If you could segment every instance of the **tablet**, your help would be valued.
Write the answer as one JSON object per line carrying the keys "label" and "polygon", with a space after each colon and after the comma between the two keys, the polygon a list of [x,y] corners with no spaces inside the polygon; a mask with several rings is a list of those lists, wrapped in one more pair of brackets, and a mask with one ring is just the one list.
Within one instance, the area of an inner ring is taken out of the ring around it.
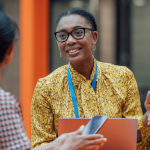
{"label": "tablet", "polygon": [[[98,134],[102,134],[106,139],[107,137],[107,142],[98,150],[136,150],[137,136],[137,119],[119,118],[113,118],[115,119],[110,118],[112,119],[107,119],[103,125],[101,127],[97,133]],[[87,123],[92,119],[82,118],[77,119],[75,118],[59,118],[58,125],[59,123],[58,130],[58,136],[59,136],[64,133],[67,133],[75,131],[82,125],[85,125],[86,127]]]}

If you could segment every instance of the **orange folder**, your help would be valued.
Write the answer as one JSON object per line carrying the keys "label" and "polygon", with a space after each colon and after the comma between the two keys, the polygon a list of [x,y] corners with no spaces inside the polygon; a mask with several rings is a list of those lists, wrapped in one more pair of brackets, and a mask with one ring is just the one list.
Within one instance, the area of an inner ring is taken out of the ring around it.
{"label": "orange folder", "polygon": [[[107,119],[106,121],[100,129],[97,134],[102,134],[106,139],[107,137],[107,142],[98,150],[136,150],[137,138],[137,119],[118,118],[113,118],[115,119],[110,118],[112,119]],[[64,133],[67,133],[72,132],[76,130],[82,125],[86,125],[90,120],[91,119],[83,118],[78,118],[80,119],[72,118],[59,118],[58,135],[59,136]]]}

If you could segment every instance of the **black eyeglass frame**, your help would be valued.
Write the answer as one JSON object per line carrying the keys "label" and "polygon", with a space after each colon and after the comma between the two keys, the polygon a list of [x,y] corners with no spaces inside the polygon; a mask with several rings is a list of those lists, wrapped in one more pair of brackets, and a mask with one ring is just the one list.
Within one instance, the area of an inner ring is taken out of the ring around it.
{"label": "black eyeglass frame", "polygon": [[[54,32],[55,37],[57,41],[62,43],[63,42],[67,41],[68,38],[70,34],[71,34],[72,37],[77,40],[83,39],[85,35],[85,29],[87,29],[93,31],[94,31],[94,30],[90,28],[86,28],[82,27],[81,28],[77,28],[73,30],[71,32],[63,31]],[[72,34],[73,31],[74,31],[79,29],[83,29],[84,30],[84,34],[82,38],[75,38]],[[67,36],[66,40],[62,41],[59,41],[57,38],[56,34],[61,32],[64,32],[68,34],[68,37]]]}

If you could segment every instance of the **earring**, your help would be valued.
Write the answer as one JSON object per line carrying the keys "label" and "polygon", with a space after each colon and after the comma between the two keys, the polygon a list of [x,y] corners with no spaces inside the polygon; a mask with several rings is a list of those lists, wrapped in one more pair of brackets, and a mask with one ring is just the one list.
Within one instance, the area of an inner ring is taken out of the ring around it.
{"label": "earring", "polygon": [[61,53],[60,52],[60,57],[62,57]]}
{"label": "earring", "polygon": [[95,45],[92,45],[92,49],[95,53],[96,47]]}

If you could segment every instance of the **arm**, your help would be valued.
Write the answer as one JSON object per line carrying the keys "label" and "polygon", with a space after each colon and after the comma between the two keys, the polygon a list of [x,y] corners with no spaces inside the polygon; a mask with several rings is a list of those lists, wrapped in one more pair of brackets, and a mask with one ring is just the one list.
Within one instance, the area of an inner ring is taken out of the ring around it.
{"label": "arm", "polygon": [[46,145],[34,148],[30,149],[31,150],[54,150],[54,147],[52,142]]}
{"label": "arm", "polygon": [[53,141],[56,137],[56,133],[53,126],[54,120],[52,110],[49,102],[48,99],[50,99],[51,93],[50,88],[49,90],[45,82],[47,81],[40,79],[37,83],[35,88],[31,104],[31,141],[32,147],[36,147],[43,146]]}
{"label": "arm", "polygon": [[139,93],[137,84],[134,76],[132,72],[128,69],[127,69],[126,73],[125,84],[127,88],[127,92],[126,99],[122,108],[123,112],[123,117],[128,118],[136,118],[138,119],[137,134],[137,144],[139,141],[140,143],[142,139],[141,135],[141,131],[140,131],[143,126],[142,119],[143,119],[143,115],[140,101]]}

